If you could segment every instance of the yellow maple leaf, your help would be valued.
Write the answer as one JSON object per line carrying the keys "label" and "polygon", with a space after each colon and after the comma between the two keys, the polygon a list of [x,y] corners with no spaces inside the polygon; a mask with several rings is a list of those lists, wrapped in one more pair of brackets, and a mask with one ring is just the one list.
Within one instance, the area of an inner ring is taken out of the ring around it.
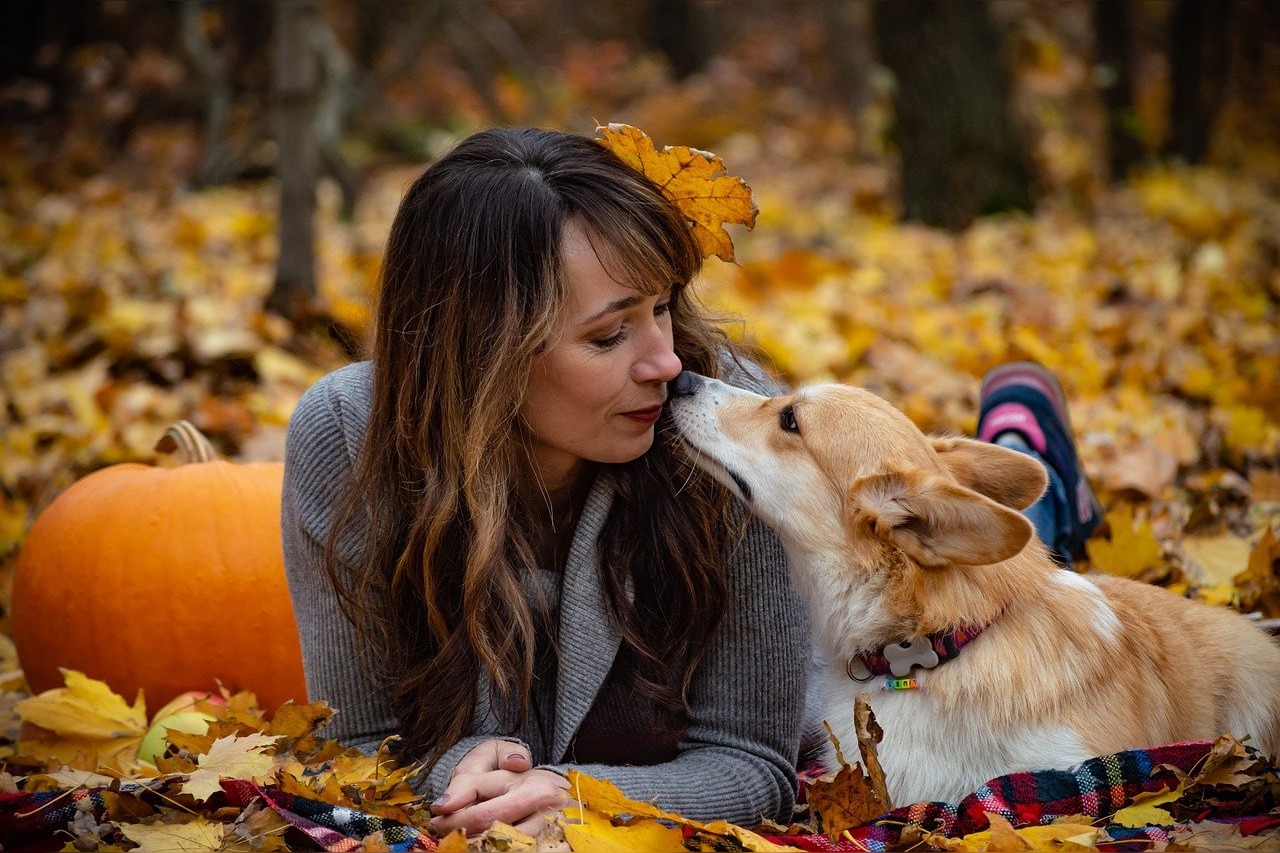
{"label": "yellow maple leaf", "polygon": [[64,765],[77,770],[92,771],[104,767],[126,775],[138,770],[137,752],[147,726],[143,696],[140,690],[133,706],[128,705],[104,683],[73,670],[63,670],[66,687],[53,689],[17,703],[14,710],[24,722],[30,724],[17,746],[17,754],[43,762],[46,767],[55,768]]}
{"label": "yellow maple leaf", "polygon": [[250,851],[254,849],[248,841],[237,841],[225,846],[223,840],[226,833],[226,825],[199,817],[189,822],[178,824],[160,823],[144,824],[123,822],[118,825],[123,835],[140,846],[134,849],[134,853],[197,853],[205,851]]}
{"label": "yellow maple leaf", "polygon": [[572,850],[589,850],[595,853],[644,853],[655,850],[677,850],[683,848],[683,838],[680,829],[667,826],[655,820],[643,820],[616,826],[610,818],[598,812],[580,808],[566,809],[567,820],[562,823],[562,829]]}
{"label": "yellow maple leaf", "polygon": [[963,839],[945,840],[948,850],[967,851],[981,851],[1005,853],[1046,849],[1097,850],[1095,845],[1101,834],[1100,830],[1088,824],[1069,823],[1029,826],[1015,829],[1007,819],[997,813],[987,813],[990,829],[966,835]]}
{"label": "yellow maple leaf", "polygon": [[658,152],[651,138],[635,127],[623,124],[612,123],[597,128],[598,141],[658,186],[662,191],[693,224],[695,236],[704,258],[715,255],[728,262],[735,260],[732,240],[723,225],[727,223],[743,224],[749,229],[754,227],[758,210],[753,200],[750,187],[739,177],[725,175],[725,167],[718,155],[683,146],[666,146]]}
{"label": "yellow maple leaf", "polygon": [[29,722],[68,738],[93,739],[107,739],[129,737],[140,737],[146,732],[147,724],[143,692],[139,692],[132,707],[127,705],[122,697],[112,691],[106,683],[88,677],[76,670],[63,670],[65,687],[52,689],[18,703],[15,709],[24,722]]}
{"label": "yellow maple leaf", "polygon": [[1156,805],[1145,804],[1131,806],[1118,810],[1111,819],[1113,823],[1132,828],[1138,828],[1150,825],[1167,826],[1176,822],[1170,813]]}
{"label": "yellow maple leaf", "polygon": [[181,791],[192,796],[199,801],[203,801],[220,789],[219,782],[220,778],[235,778],[261,782],[270,781],[275,763],[274,757],[264,754],[264,750],[274,746],[278,738],[255,733],[247,736],[228,735],[215,741],[208,753],[199,757],[198,768],[182,786]]}
{"label": "yellow maple leaf", "polygon": [[666,820],[716,835],[732,837],[741,848],[750,851],[792,851],[797,848],[777,845],[750,831],[723,821],[704,823],[685,818],[676,813],[665,811],[653,804],[629,799],[618,788],[608,781],[594,778],[571,769],[567,774],[570,784],[569,791],[575,800],[585,808],[598,812],[607,817],[626,815]]}
{"label": "yellow maple leaf", "polygon": [[1087,542],[1087,549],[1090,561],[1094,568],[1108,573],[1131,578],[1137,577],[1147,570],[1159,567],[1163,564],[1160,547],[1153,534],[1150,523],[1146,518],[1136,523],[1132,506],[1123,504],[1106,515],[1111,529],[1111,541],[1092,539]]}
{"label": "yellow maple leaf", "polygon": [[1247,539],[1228,533],[1218,535],[1186,537],[1181,544],[1184,555],[1190,558],[1189,574],[1194,581],[1204,586],[1230,585],[1234,577],[1248,568],[1252,543]]}

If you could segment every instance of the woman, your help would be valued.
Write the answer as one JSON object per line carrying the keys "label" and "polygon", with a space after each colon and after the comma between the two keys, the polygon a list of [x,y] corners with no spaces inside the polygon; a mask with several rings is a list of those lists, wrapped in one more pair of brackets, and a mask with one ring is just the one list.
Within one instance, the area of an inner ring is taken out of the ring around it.
{"label": "woman", "polygon": [[567,766],[614,781],[628,794],[695,818],[790,818],[808,656],[806,615],[790,587],[780,545],[683,457],[666,429],[665,385],[684,368],[758,387],[686,292],[701,260],[687,222],[657,188],[592,139],[527,128],[476,133],[422,173],[404,197],[388,238],[372,360],[331,373],[304,396],[289,427],[284,493],[284,546],[310,696],[338,709],[330,734],[369,752],[395,733],[404,759],[430,765],[417,784],[433,800],[436,830],[481,832],[496,818],[530,831],[565,801]]}

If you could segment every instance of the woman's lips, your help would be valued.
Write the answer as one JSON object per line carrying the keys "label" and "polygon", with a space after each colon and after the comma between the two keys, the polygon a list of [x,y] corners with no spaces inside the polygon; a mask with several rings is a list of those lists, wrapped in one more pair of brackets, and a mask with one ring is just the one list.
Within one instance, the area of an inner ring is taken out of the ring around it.
{"label": "woman's lips", "polygon": [[648,424],[652,424],[656,422],[662,413],[663,406],[660,404],[654,406],[621,413],[623,416],[639,423]]}

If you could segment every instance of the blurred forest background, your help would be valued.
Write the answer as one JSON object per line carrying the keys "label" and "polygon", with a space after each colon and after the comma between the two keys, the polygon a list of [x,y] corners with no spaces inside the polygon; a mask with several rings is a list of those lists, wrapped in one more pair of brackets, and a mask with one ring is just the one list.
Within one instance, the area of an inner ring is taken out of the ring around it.
{"label": "blurred forest background", "polygon": [[36,514],[78,476],[122,460],[170,464],[153,448],[168,424],[188,417],[232,460],[280,459],[289,412],[311,381],[363,352],[386,231],[402,191],[420,167],[471,131],[494,124],[533,124],[592,134],[597,122],[629,122],[663,143],[711,149],[754,188],[761,213],[754,233],[736,229],[737,265],[708,261],[700,295],[734,320],[729,328],[790,382],[831,378],[865,385],[891,399],[928,431],[968,432],[974,425],[978,376],[1009,358],[1037,358],[1062,375],[1086,464],[1107,505],[1111,539],[1092,550],[1094,568],[1140,577],[1271,617],[1280,616],[1276,533],[1280,496],[1280,9],[1265,0],[965,0],[719,0],[288,0],[38,1],[0,6],[0,604],[19,545]]}

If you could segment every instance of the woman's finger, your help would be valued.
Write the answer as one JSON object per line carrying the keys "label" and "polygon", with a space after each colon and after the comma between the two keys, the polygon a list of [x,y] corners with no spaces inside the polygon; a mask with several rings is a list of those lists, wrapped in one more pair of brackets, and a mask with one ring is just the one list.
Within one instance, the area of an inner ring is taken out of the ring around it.
{"label": "woman's finger", "polygon": [[523,772],[528,770],[533,766],[529,751],[522,744],[506,743],[498,748],[499,755],[497,765],[499,769],[515,772]]}
{"label": "woman's finger", "polygon": [[492,770],[487,772],[475,773],[465,773],[456,775],[446,788],[431,804],[431,809],[434,814],[451,814],[474,804],[499,797],[507,793],[521,776],[518,774],[503,770]]}
{"label": "woman's finger", "polygon": [[[475,799],[471,804],[456,808],[433,809],[439,816],[431,821],[432,829],[442,835],[462,827],[470,836],[485,831],[496,819],[514,826],[532,818],[542,811],[557,811],[567,800],[567,794],[555,775],[548,773],[548,779],[537,778],[514,786],[507,792],[487,799]],[[517,779],[525,779],[528,774],[511,774]],[[489,776],[498,774],[482,774]]]}
{"label": "woman's finger", "polygon": [[[513,770],[518,771],[528,769],[531,765],[528,761],[529,751],[521,744],[499,739],[492,739],[481,743],[468,752],[456,765],[453,772],[454,777],[466,773],[481,773],[499,769]],[[503,766],[502,762],[512,755],[518,755],[523,757],[526,763],[524,767]]]}

